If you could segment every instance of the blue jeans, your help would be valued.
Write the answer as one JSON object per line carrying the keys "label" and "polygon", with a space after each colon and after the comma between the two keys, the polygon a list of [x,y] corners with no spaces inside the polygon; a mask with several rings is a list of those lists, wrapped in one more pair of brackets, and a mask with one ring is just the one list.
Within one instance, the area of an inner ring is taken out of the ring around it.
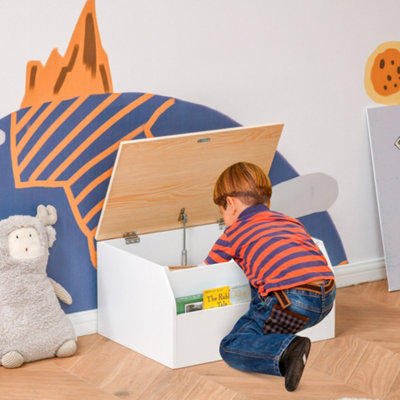
{"label": "blue jeans", "polygon": [[[263,300],[259,295],[256,289],[252,288],[252,299],[248,312],[239,319],[229,334],[220,343],[220,353],[224,361],[232,367],[241,370],[282,376],[279,366],[280,359],[284,351],[297,335],[291,334],[285,334],[271,333],[264,335],[262,330],[265,320],[269,317],[273,305],[278,303],[276,296],[272,293]],[[304,290],[292,289],[284,290],[292,304],[287,309],[309,318],[309,320],[303,329],[313,326],[322,320],[332,310],[336,292],[335,288],[326,295],[324,291],[324,284],[321,284],[322,295]]]}

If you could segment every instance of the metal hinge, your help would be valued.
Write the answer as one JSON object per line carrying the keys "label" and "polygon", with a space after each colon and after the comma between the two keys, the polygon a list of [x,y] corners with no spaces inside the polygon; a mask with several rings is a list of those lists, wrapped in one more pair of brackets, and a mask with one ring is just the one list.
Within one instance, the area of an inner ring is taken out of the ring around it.
{"label": "metal hinge", "polygon": [[133,244],[138,243],[140,242],[140,238],[137,233],[138,232],[125,232],[123,235],[126,244]]}

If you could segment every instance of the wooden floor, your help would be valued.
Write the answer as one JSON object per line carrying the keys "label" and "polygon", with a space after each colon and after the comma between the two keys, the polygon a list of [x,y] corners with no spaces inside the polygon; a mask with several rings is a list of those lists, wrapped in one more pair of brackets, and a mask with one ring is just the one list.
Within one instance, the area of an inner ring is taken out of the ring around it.
{"label": "wooden floor", "polygon": [[63,399],[102,400],[120,399],[205,400],[236,400],[271,399],[275,400],[298,399],[308,400],[319,399],[336,399],[344,397],[395,400],[400,400],[400,292],[388,293],[386,280],[339,289],[337,294],[336,323],[336,338],[328,341],[313,343],[309,361],[297,391],[290,393],[284,390],[283,378],[234,371],[222,361],[178,370],[172,370],[129,350],[98,335],[80,336],[78,343],[79,349],[76,355],[67,359],[50,359],[23,365],[20,369],[10,370],[0,367],[0,400],[38,399],[43,400]]}

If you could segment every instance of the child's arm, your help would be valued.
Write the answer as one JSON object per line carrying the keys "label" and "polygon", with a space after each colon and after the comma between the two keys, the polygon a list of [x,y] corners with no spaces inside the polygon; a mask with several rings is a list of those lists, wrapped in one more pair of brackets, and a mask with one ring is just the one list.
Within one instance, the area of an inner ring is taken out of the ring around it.
{"label": "child's arm", "polygon": [[216,242],[213,246],[204,262],[206,264],[210,264],[221,263],[226,262],[230,260],[234,257],[233,250],[230,245],[230,241],[228,239],[227,235],[224,233]]}

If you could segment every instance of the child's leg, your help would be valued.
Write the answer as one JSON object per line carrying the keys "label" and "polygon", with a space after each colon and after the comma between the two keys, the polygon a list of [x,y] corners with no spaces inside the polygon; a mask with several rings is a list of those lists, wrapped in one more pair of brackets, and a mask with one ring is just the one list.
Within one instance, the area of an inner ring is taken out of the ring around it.
{"label": "child's leg", "polygon": [[[249,311],[237,322],[231,332],[221,342],[220,351],[222,358],[231,366],[237,369],[274,375],[285,375],[285,384],[288,390],[295,390],[300,379],[310,347],[309,339],[299,337],[292,333],[278,333],[283,325],[275,325],[274,318],[271,318],[271,311],[278,301],[274,295],[268,296],[263,302],[257,295],[253,295]],[[320,295],[301,290],[291,289],[285,291],[292,304],[287,308],[293,313],[302,315],[308,322],[303,328],[315,325],[329,313],[335,297],[335,292]],[[285,351],[285,360],[281,360]],[[263,326],[267,320],[268,327]],[[264,334],[267,330],[272,333]]]}
{"label": "child's leg", "polygon": [[253,298],[249,311],[239,319],[230,333],[222,341],[220,347],[220,353],[225,362],[234,368],[245,371],[249,371],[282,376],[279,365],[279,361],[282,354],[289,344],[296,336],[292,334],[279,334],[275,333],[264,335],[262,328],[271,311],[273,305],[278,303],[274,296],[269,296],[264,303],[257,297]]}

